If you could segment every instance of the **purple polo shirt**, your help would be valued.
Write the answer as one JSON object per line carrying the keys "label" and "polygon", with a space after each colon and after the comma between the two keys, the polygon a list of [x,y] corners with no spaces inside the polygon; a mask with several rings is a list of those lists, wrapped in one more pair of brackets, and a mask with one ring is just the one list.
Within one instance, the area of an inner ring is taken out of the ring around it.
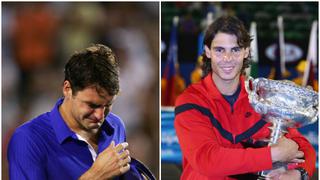
{"label": "purple polo shirt", "polygon": [[[68,180],[77,179],[91,167],[93,163],[93,160],[87,144],[83,141],[79,140],[76,135],[65,123],[58,109],[64,99],[59,99],[53,109],[49,112],[43,114],[17,128],[10,141],[8,149],[9,172],[11,180],[17,180],[30,179],[34,180],[55,179]],[[113,113],[109,113],[101,127],[102,129],[98,142],[98,155],[114,140],[116,144],[126,141],[125,130],[124,125],[120,118]],[[141,179],[140,175],[134,165],[132,163],[129,171],[119,179]]]}

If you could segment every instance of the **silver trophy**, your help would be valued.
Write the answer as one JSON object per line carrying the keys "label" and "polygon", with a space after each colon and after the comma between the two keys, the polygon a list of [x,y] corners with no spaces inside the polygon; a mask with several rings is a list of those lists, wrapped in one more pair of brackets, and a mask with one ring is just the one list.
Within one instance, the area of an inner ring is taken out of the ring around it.
{"label": "silver trophy", "polygon": [[[272,80],[264,78],[258,78],[254,79],[250,77],[245,82],[246,91],[248,92],[249,102],[256,112],[262,115],[264,120],[272,123],[270,140],[269,141],[269,145],[276,144],[278,139],[285,133],[288,127],[298,128],[315,122],[318,120],[318,93],[310,89],[296,85],[295,83],[286,80],[282,81],[278,80]],[[285,163],[273,163],[273,169],[277,169],[287,165]],[[267,170],[259,173],[260,179],[264,179],[271,170]]]}

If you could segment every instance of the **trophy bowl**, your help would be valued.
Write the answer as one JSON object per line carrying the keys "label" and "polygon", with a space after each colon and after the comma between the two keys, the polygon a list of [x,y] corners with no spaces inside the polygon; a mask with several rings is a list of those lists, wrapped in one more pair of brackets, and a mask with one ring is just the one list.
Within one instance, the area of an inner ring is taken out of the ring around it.
{"label": "trophy bowl", "polygon": [[254,79],[249,77],[247,81],[245,86],[248,93],[249,102],[256,112],[262,115],[266,121],[273,122],[274,118],[278,119],[280,118],[286,127],[294,127],[299,128],[299,127],[314,123],[318,120],[318,93],[317,93],[311,89],[299,86],[294,83],[290,81],[284,80],[281,81],[277,80],[272,80],[264,78],[258,78]]}
{"label": "trophy bowl", "polygon": [[[287,128],[298,128],[316,122],[318,119],[318,93],[310,89],[299,86],[292,82],[287,80],[272,80],[264,78],[258,78],[254,79],[250,77],[245,81],[245,87],[248,94],[249,102],[256,112],[262,115],[263,120],[272,123],[270,138],[268,145],[276,144],[278,139],[285,133]],[[258,173],[260,177],[257,179],[265,179],[271,170],[266,170]],[[272,170],[284,167],[288,164],[286,163],[275,162]]]}

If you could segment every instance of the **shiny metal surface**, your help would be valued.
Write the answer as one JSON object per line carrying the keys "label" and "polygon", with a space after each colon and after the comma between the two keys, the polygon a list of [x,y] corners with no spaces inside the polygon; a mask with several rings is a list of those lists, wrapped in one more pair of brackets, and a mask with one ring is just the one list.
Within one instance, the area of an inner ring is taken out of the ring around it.
{"label": "shiny metal surface", "polygon": [[316,122],[318,119],[318,93],[310,89],[303,87],[297,85],[290,81],[286,81],[272,80],[264,78],[249,78],[246,82],[246,89],[248,93],[248,96],[250,103],[255,110],[257,112],[264,116],[266,121],[272,122],[276,119],[281,119],[283,125],[287,127],[299,127]]}

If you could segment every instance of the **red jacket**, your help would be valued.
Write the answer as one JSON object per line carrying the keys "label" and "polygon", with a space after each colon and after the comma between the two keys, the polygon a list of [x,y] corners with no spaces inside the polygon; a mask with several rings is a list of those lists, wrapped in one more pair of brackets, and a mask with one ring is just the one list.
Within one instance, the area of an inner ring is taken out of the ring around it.
{"label": "red jacket", "polygon": [[[175,115],[176,113],[174,124],[182,152],[183,156],[183,171],[181,179],[194,179],[199,180],[206,179],[223,180],[232,178],[227,176],[248,173],[252,173],[272,168],[272,163],[270,147],[251,148],[246,147],[245,144],[250,144],[254,145],[259,140],[269,137],[270,131],[268,127],[270,124],[262,120],[260,115],[256,113],[249,103],[248,96],[244,86],[244,77],[240,77],[241,86],[241,90],[238,98],[232,107],[222,96],[213,82],[211,73],[200,82],[189,86],[178,98],[176,102]],[[295,129],[290,129],[286,136],[293,139],[299,146],[305,155],[305,162],[299,165],[307,170],[308,174],[312,176],[315,166],[316,156],[315,151],[310,143]]]}

